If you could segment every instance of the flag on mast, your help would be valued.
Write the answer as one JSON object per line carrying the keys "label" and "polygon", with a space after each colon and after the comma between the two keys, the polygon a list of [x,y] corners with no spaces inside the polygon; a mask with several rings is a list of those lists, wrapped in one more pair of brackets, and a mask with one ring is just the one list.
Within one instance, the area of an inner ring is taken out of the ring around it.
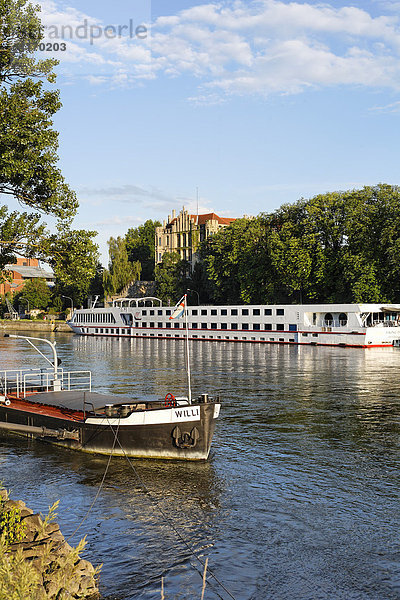
{"label": "flag on mast", "polygon": [[173,313],[172,314],[169,318],[171,320],[182,317],[185,313],[186,301],[186,293],[179,301],[176,305]]}

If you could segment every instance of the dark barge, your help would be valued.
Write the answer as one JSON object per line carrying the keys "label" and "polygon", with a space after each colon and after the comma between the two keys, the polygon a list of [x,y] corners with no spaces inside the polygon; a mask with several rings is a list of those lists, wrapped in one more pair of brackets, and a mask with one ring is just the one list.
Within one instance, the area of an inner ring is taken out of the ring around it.
{"label": "dark barge", "polygon": [[219,415],[220,401],[203,394],[194,400],[184,397],[177,397],[168,392],[163,400],[133,400],[127,397],[95,393],[91,391],[91,373],[87,371],[67,372],[59,368],[55,345],[46,340],[21,336],[9,336],[23,338],[36,348],[31,340],[44,341],[52,346],[54,360],[50,369],[18,370],[0,372],[0,428],[62,446],[86,452],[143,458],[193,460],[206,460],[209,455],[216,420]]}

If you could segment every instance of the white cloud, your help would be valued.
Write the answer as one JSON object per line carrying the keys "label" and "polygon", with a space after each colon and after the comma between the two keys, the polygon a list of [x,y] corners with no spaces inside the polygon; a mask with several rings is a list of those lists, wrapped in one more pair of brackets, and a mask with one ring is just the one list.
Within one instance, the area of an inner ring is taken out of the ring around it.
{"label": "white cloud", "polygon": [[[350,85],[399,90],[400,84],[400,27],[398,17],[389,11],[374,17],[368,11],[353,5],[338,8],[333,5],[283,0],[226,0],[192,7],[174,15],[158,17],[152,25],[148,39],[139,41],[125,36],[111,39],[102,36],[92,44],[75,40],[68,45],[65,61],[86,63],[91,69],[89,81],[95,85],[101,85],[103,76],[117,86],[163,76],[171,77],[190,76],[197,79],[198,91],[189,99],[197,104],[220,103],[231,94],[294,94],[311,87]],[[104,27],[104,23],[74,9],[60,10],[53,0],[42,0],[45,24],[69,23],[76,27],[86,20],[88,25]]]}

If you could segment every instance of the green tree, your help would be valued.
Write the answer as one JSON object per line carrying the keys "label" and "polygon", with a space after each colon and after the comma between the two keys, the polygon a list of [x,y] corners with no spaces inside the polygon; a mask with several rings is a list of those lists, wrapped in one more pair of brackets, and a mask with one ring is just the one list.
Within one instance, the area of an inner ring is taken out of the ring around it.
{"label": "green tree", "polygon": [[155,256],[155,228],[161,226],[161,222],[157,221],[147,220],[144,224],[137,227],[129,229],[125,237],[127,251],[129,260],[133,263],[138,260],[141,264],[142,268],[141,276],[143,280],[154,280]]}
{"label": "green tree", "polygon": [[[38,309],[46,309],[49,305],[51,296],[51,292],[45,280],[41,278],[35,278],[26,282],[23,289],[15,298],[15,304],[19,303],[19,298],[23,298],[29,302],[29,310]],[[25,304],[22,300],[21,304]]]}
{"label": "green tree", "polygon": [[[66,262],[74,262],[73,255],[69,261],[60,258],[61,253],[56,247],[60,245],[70,253],[69,243],[73,237],[76,243],[83,233],[71,231],[70,224],[78,205],[75,194],[66,183],[57,164],[58,134],[53,128],[54,116],[61,106],[58,90],[51,89],[49,85],[55,81],[54,67],[58,62],[52,59],[42,60],[34,56],[43,37],[43,29],[38,15],[40,7],[31,5],[25,0],[0,0],[0,194],[11,196],[33,212],[10,212],[6,206],[0,206],[0,270],[4,270],[5,264],[15,262],[15,254],[47,258],[62,279],[67,271]],[[41,221],[41,214],[47,214],[59,220],[57,244],[54,243],[54,236],[49,235]],[[80,267],[75,264],[74,269],[77,275]],[[44,256],[50,248],[52,255]],[[72,251],[74,256],[76,244]]]}
{"label": "green tree", "polygon": [[103,283],[105,296],[108,296],[120,293],[126,285],[140,278],[141,266],[139,260],[132,264],[129,260],[126,247],[125,239],[120,237],[114,238],[112,236],[108,242],[109,250],[109,270],[105,269],[103,273]]}
{"label": "green tree", "polygon": [[42,244],[41,251],[42,256],[52,267],[56,278],[57,290],[61,294],[73,297],[75,305],[83,303],[89,293],[91,282],[96,275],[96,269],[99,257],[98,246],[92,241],[97,232],[82,230],[71,230],[67,224],[59,224],[57,234],[48,235]]}
{"label": "green tree", "polygon": [[155,279],[157,286],[157,295],[166,303],[175,304],[185,292],[188,286],[189,282],[187,275],[189,268],[189,262],[181,260],[179,253],[165,253],[163,257],[162,262],[155,267]]}

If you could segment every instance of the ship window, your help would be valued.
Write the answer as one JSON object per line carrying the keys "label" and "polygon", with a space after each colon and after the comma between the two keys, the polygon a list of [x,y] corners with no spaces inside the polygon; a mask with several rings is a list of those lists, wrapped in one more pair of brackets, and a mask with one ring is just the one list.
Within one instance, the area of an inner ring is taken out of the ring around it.
{"label": "ship window", "polygon": [[217,323],[211,323],[211,329],[217,329]]}
{"label": "ship window", "polygon": [[221,329],[225,329],[226,331],[227,327],[227,323],[222,323],[221,325]]}
{"label": "ship window", "polygon": [[177,322],[175,323],[174,324],[174,328],[179,329],[180,328],[180,324]]}
{"label": "ship window", "polygon": [[142,316],[143,316],[147,315],[147,311],[146,310],[142,310]]}
{"label": "ship window", "polygon": [[142,328],[146,328],[147,327],[147,323],[146,322],[142,322]]}
{"label": "ship window", "polygon": [[284,338],[279,338],[279,339],[280,342],[284,342],[285,341]]}
{"label": "ship window", "polygon": [[202,323],[201,326],[202,329],[207,329],[208,325],[207,323]]}
{"label": "ship window", "polygon": [[168,309],[166,311],[166,316],[170,316],[171,315],[171,311],[172,310]]}
{"label": "ship window", "polygon": [[234,316],[238,315],[238,310],[236,309],[231,309],[231,315]]}
{"label": "ship window", "polygon": [[171,324],[172,323],[168,322],[165,324],[166,328],[171,328]]}
{"label": "ship window", "polygon": [[197,316],[198,315],[198,311],[197,309],[193,309],[191,314],[194,316]]}
{"label": "ship window", "polygon": [[308,333],[302,333],[303,338],[304,337],[308,337]]}
{"label": "ship window", "polygon": [[150,322],[149,326],[150,324],[150,328],[154,328],[155,325],[154,322]]}
{"label": "ship window", "polygon": [[253,309],[253,315],[258,316],[260,315],[260,309]]}
{"label": "ship window", "polygon": [[274,341],[274,338],[273,337],[268,339],[271,341]]}
{"label": "ship window", "polygon": [[247,309],[242,309],[242,315],[246,315],[245,316],[249,314],[249,310]]}
{"label": "ship window", "polygon": [[216,316],[217,314],[217,310],[215,309],[211,309],[211,314],[212,316]]}
{"label": "ship window", "polygon": [[260,330],[260,324],[253,324],[253,330]]}
{"label": "ship window", "polygon": [[162,310],[158,310],[157,313],[159,316],[162,316]]}
{"label": "ship window", "polygon": [[346,313],[340,313],[339,316],[339,322],[340,326],[346,326],[348,321],[348,317]]}
{"label": "ship window", "polygon": [[157,328],[163,328],[163,323],[161,323],[159,322],[157,326],[159,327]]}
{"label": "ship window", "polygon": [[243,323],[245,324],[242,324],[242,330],[247,330],[249,329],[249,325],[247,323]]}
{"label": "ship window", "polygon": [[236,323],[232,323],[231,325],[231,329],[233,330],[237,330],[238,328],[238,324]]}
{"label": "ship window", "polygon": [[276,312],[277,316],[283,316],[284,314],[284,309],[277,309]]}
{"label": "ship window", "polygon": [[207,315],[207,310],[206,309],[202,309],[201,311],[201,315]]}
{"label": "ship window", "polygon": [[325,324],[327,325],[331,325],[333,321],[333,317],[331,313],[326,313],[325,316]]}
{"label": "ship window", "polygon": [[314,337],[318,337],[318,334],[317,333],[313,333],[312,336]]}
{"label": "ship window", "polygon": [[154,310],[150,310],[149,312],[150,316],[152,316],[156,313],[155,312]]}
{"label": "ship window", "polygon": [[272,314],[272,309],[266,308],[268,309],[264,309],[264,315],[269,316],[273,315]]}
{"label": "ship window", "polygon": [[194,334],[193,337],[194,338],[198,338],[198,335]]}
{"label": "ship window", "polygon": [[221,309],[221,316],[227,316],[227,309]]}
{"label": "ship window", "polygon": [[268,323],[269,324],[264,324],[264,329],[267,330],[272,330],[272,324]]}
{"label": "ship window", "polygon": [[277,324],[276,329],[279,331],[283,331],[284,329],[284,325],[282,324]]}
{"label": "ship window", "polygon": [[191,326],[192,329],[196,329],[198,328],[198,324],[196,323],[192,323]]}
{"label": "ship window", "polygon": [[289,331],[297,331],[297,324],[289,324]]}
{"label": "ship window", "polygon": [[110,329],[110,333],[113,334],[114,334],[114,329]]}

